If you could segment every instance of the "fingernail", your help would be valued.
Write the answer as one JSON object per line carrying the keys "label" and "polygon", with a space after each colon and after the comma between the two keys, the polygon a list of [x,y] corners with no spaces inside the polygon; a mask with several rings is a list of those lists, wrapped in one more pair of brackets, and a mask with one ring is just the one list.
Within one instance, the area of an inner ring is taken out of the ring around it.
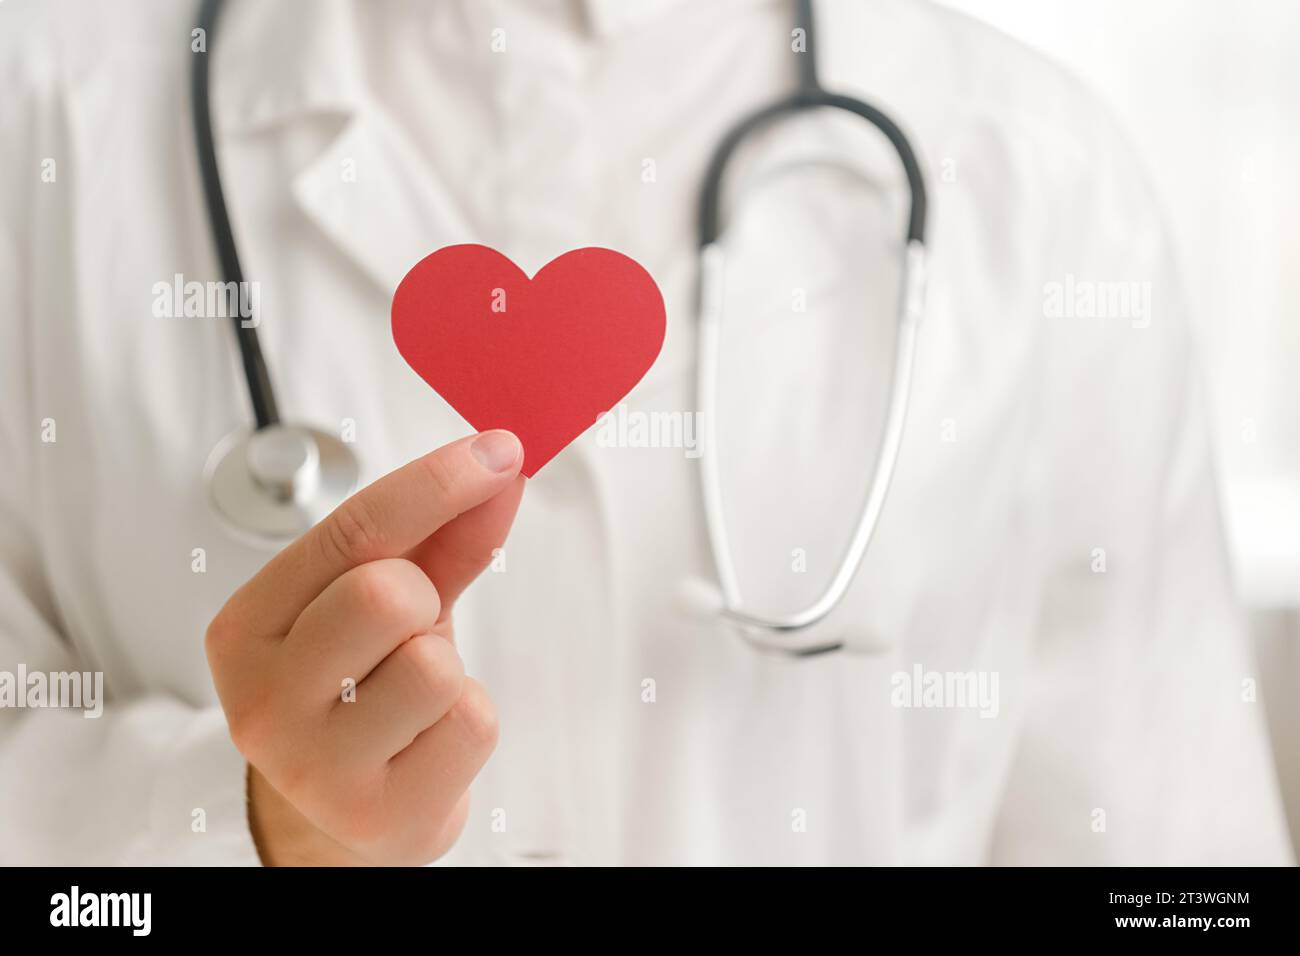
{"label": "fingernail", "polygon": [[519,441],[512,433],[502,430],[495,430],[480,434],[471,444],[471,451],[480,464],[491,471],[499,473],[508,470],[515,462],[519,456],[521,449]]}

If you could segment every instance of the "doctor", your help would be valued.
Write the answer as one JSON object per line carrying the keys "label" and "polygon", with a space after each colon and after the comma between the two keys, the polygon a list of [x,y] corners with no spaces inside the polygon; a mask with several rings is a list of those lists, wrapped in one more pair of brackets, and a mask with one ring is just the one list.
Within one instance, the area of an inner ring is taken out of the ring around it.
{"label": "doctor", "polygon": [[[804,659],[756,651],[715,619],[678,610],[679,582],[712,574],[696,483],[700,457],[718,454],[739,578],[752,604],[774,613],[806,602],[834,571],[874,457],[890,363],[905,185],[895,156],[865,124],[804,116],[751,144],[738,171],[726,238],[739,266],[729,276],[716,447],[644,441],[635,423],[694,414],[694,203],[710,150],[741,114],[788,91],[797,70],[785,0],[231,2],[212,51],[192,53],[193,9],[167,0],[120,5],[10,1],[0,11],[0,670],[102,672],[107,701],[98,719],[70,710],[0,708],[0,863],[944,863],[1278,863],[1290,861],[1261,715],[1241,688],[1256,676],[1230,590],[1186,311],[1150,190],[1117,130],[1072,81],[1003,37],[925,2],[831,0],[818,4],[823,82],[887,108],[919,148],[933,195],[929,306],[918,344],[912,407],[893,488],[863,568],[825,631],[847,649]],[[590,431],[525,485],[511,435],[476,435],[403,364],[388,335],[388,301],[406,269],[436,247],[466,240],[492,244],[531,272],[567,249],[597,243],[627,252],[649,268],[665,294],[669,326],[662,356],[617,414],[629,427]],[[261,339],[286,412],[347,436],[362,463],[361,492],[330,518],[274,557],[229,535],[208,508],[201,471],[212,446],[249,417],[228,320],[155,309],[157,284],[218,278],[191,142],[187,80],[193,55],[211,55],[218,152],[247,275],[258,284]]]}

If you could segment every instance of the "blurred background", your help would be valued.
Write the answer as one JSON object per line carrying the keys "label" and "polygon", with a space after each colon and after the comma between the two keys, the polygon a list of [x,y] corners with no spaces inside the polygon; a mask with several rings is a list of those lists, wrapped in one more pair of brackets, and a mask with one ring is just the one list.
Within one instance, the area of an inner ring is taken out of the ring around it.
{"label": "blurred background", "polygon": [[939,0],[945,5],[996,27],[1063,64],[1111,105],[1143,156],[1162,203],[1177,246],[1210,390],[1225,522],[1239,593],[1252,618],[1261,687],[1288,809],[1293,843],[1300,850],[1300,377],[1300,111],[1300,4],[1289,0],[1087,0]]}

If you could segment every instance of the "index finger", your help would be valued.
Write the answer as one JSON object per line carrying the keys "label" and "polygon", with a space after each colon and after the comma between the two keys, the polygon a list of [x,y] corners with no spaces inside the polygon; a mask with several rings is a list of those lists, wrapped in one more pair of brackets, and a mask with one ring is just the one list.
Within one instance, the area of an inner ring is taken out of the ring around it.
{"label": "index finger", "polygon": [[254,615],[247,625],[263,633],[286,634],[302,610],[339,576],[360,564],[404,555],[458,515],[486,501],[510,486],[522,463],[522,447],[517,438],[507,431],[495,430],[460,439],[412,461],[367,486],[342,503],[323,520],[283,550],[237,593],[235,604]]}

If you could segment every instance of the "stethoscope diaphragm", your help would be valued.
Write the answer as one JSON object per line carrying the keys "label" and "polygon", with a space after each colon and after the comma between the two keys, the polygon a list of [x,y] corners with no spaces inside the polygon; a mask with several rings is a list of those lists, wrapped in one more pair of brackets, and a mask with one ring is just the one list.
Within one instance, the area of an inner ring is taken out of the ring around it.
{"label": "stethoscope diaphragm", "polygon": [[303,426],[276,424],[259,429],[241,428],[223,438],[212,450],[203,474],[212,508],[221,522],[239,537],[261,547],[279,548],[307,531],[355,490],[360,475],[357,459],[350,448],[337,437],[316,429]]}

